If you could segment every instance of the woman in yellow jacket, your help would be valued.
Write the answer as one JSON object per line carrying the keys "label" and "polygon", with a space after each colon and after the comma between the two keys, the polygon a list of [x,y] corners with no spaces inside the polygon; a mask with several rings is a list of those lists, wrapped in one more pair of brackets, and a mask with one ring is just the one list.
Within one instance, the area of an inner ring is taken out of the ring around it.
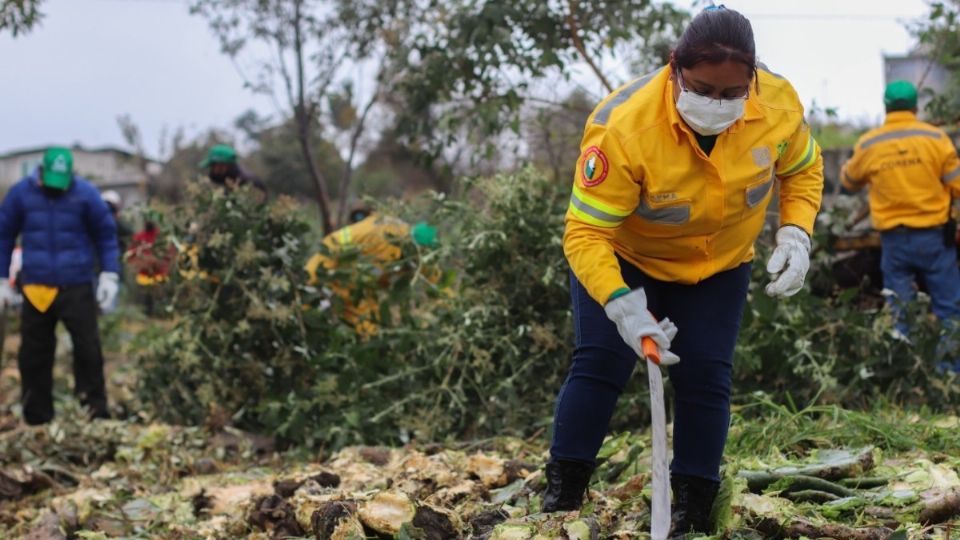
{"label": "woman in yellow jacket", "polygon": [[673,52],[670,65],[622,87],[600,103],[587,122],[566,222],[564,250],[572,269],[571,282],[576,345],[569,374],[557,400],[544,512],[578,509],[617,400],[642,353],[641,340],[647,336],[657,343],[675,389],[674,458],[671,467],[675,502],[674,531],[706,531],[719,480],[719,469],[728,428],[732,357],[747,294],[754,243],[762,229],[775,184],[779,184],[781,226],[776,235],[777,246],[766,268],[773,277],[765,292],[773,296],[789,296],[801,290],[809,264],[810,237],[820,203],[823,183],[821,153],[804,120],[802,104],[789,82],[757,63],[751,24],[739,12],[711,7],[692,20]]}

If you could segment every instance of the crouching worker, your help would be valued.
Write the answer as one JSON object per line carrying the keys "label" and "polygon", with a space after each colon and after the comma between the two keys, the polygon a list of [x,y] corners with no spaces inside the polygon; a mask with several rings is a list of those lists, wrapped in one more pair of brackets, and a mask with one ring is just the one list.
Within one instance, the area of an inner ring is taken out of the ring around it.
{"label": "crouching worker", "polygon": [[820,204],[823,181],[820,151],[803,119],[802,102],[789,82],[757,63],[751,23],[738,12],[720,7],[706,10],[691,21],[672,54],[670,64],[619,89],[600,103],[587,121],[566,221],[563,247],[572,270],[571,291],[576,342],[571,367],[557,398],[543,511],[571,511],[580,508],[615,406],[642,353],[641,340],[649,337],[657,343],[675,392],[671,481],[674,498],[673,535],[708,531],[729,424],[733,355],[750,280],[755,241],[764,227],[766,210],[779,180],[781,225],[776,233],[776,248],[766,267],[772,278],[765,291],[776,298],[800,292],[809,266],[810,237]]}
{"label": "crouching worker", "polygon": [[[108,418],[102,354],[97,318],[98,308],[105,309],[113,304],[117,294],[120,257],[115,222],[106,204],[93,184],[74,174],[72,154],[65,148],[50,148],[45,152],[41,166],[36,171],[13,186],[0,206],[0,272],[6,273],[17,238],[21,237],[23,254],[20,281],[26,301],[22,303],[21,344],[18,361],[21,379],[23,413],[26,423],[33,425],[49,422],[54,416],[52,389],[57,323],[62,321],[70,334],[73,345],[75,393],[93,418]],[[3,278],[0,294],[6,300],[12,293],[9,282]],[[94,270],[98,261],[101,270],[96,288]]]}
{"label": "crouching worker", "polygon": [[[400,259],[402,255],[401,243],[411,237],[417,245],[430,248],[437,245],[437,230],[423,221],[412,226],[399,219],[376,214],[364,209],[357,209],[350,213],[352,224],[326,236],[323,241],[327,253],[316,253],[308,260],[306,268],[311,286],[321,284],[321,277],[317,275],[321,268],[331,270],[342,267],[344,260],[340,257],[349,252],[358,253],[374,263],[377,267],[380,286],[385,287],[389,284],[389,276],[385,274],[385,265]],[[355,328],[358,334],[368,337],[376,333],[378,328],[379,306],[376,297],[376,291],[353,291],[341,282],[324,283],[344,302],[344,319]],[[353,302],[358,296],[360,301]]]}

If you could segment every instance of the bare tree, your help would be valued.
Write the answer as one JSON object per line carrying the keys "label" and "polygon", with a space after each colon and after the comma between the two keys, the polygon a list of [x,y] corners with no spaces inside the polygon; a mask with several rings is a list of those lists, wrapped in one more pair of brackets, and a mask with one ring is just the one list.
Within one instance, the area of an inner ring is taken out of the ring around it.
{"label": "bare tree", "polygon": [[287,115],[292,117],[302,155],[313,184],[324,231],[331,232],[334,221],[330,200],[330,177],[319,167],[313,139],[320,129],[320,105],[338,76],[345,61],[352,57],[350,43],[336,16],[335,6],[330,3],[308,0],[193,0],[190,12],[204,16],[221,42],[222,51],[235,59],[253,41],[267,46],[272,52],[271,56],[258,59],[254,81],[247,80],[247,86],[255,92],[275,95],[277,78],[282,86]]}

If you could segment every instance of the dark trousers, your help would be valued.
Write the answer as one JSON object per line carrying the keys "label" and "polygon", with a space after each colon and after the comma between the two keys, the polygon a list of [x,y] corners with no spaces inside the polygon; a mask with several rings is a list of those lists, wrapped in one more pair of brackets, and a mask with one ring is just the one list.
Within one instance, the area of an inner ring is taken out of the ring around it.
{"label": "dark trousers", "polygon": [[69,332],[73,344],[75,392],[80,401],[89,411],[92,417],[107,417],[108,413],[103,366],[103,360],[97,320],[97,306],[92,285],[62,286],[57,297],[46,313],[39,312],[26,298],[22,304],[21,343],[18,361],[21,379],[23,414],[27,423],[33,425],[49,422],[54,418],[53,395],[53,368],[56,344],[55,328],[58,322],[62,321]]}
{"label": "dark trousers", "polygon": [[898,329],[905,335],[909,333],[904,314],[904,306],[915,299],[915,277],[923,275],[931,300],[933,313],[942,321],[955,325],[960,319],[960,273],[957,266],[956,246],[945,244],[942,227],[927,229],[908,229],[902,228],[881,232],[882,252],[881,265],[885,288],[896,294],[887,298],[894,312]]}
{"label": "dark trousers", "polygon": [[[679,329],[670,349],[680,357],[680,363],[669,368],[669,377],[675,391],[674,456],[671,468],[674,473],[719,480],[719,469],[729,426],[733,353],[747,294],[751,268],[750,263],[716,275],[696,285],[685,285],[656,281],[621,259],[622,276],[632,289],[643,287],[647,296],[649,309],[658,318],[669,317]],[[551,458],[593,463],[605,437],[616,403],[635,367],[637,357],[620,336],[614,323],[608,319],[602,306],[592,299],[576,278],[571,273],[571,289],[576,343],[569,374],[559,394],[556,406]]]}

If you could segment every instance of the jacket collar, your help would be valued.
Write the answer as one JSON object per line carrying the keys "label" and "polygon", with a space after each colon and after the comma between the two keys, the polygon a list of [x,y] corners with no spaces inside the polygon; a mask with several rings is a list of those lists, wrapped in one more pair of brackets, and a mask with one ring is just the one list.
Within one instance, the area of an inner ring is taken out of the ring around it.
{"label": "jacket collar", "polygon": [[915,122],[918,120],[916,114],[911,111],[896,111],[887,113],[884,122],[885,125],[895,123]]}

